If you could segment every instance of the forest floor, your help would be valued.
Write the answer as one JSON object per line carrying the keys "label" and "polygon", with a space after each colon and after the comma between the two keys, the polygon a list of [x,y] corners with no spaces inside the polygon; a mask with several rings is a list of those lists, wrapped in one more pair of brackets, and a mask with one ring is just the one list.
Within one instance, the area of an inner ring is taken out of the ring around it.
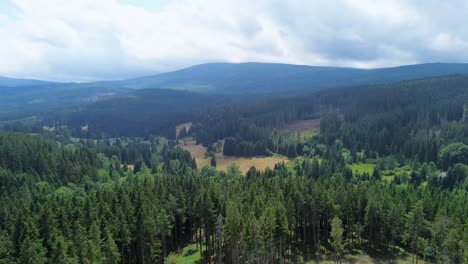
{"label": "forest floor", "polygon": [[[268,167],[273,169],[276,163],[284,162],[286,163],[290,161],[286,157],[276,156],[271,157],[267,156],[249,157],[243,157],[225,156],[221,153],[216,153],[217,168],[221,170],[226,171],[230,165],[234,163],[238,165],[241,172],[243,173],[247,172],[253,165],[257,170],[263,170]],[[194,140],[189,140],[181,143],[181,147],[187,150],[191,153],[192,157],[194,157],[199,168],[210,164],[210,158],[205,156],[206,151],[206,147],[201,145],[197,145]]]}
{"label": "forest floor", "polygon": [[[400,256],[394,259],[389,259],[373,257],[363,254],[355,254],[353,255],[348,255],[339,263],[346,264],[346,263],[353,264],[388,264],[392,263],[401,264],[408,264],[412,263],[411,254],[405,254],[404,256]],[[171,253],[164,262],[167,264],[195,264],[199,263],[201,257],[200,252],[197,248],[196,244],[190,244],[181,251],[176,253]],[[300,261],[296,263],[315,264],[333,264],[337,262],[330,258],[328,258],[318,261],[314,260],[310,260],[305,262]],[[424,264],[425,262],[419,259],[418,263]],[[285,263],[291,263],[290,260]]]}
{"label": "forest floor", "polygon": [[166,264],[195,264],[200,262],[201,257],[200,252],[197,248],[196,244],[191,244],[184,248],[181,252],[177,253],[173,253],[168,256],[165,261]]}
{"label": "forest floor", "polygon": [[[388,264],[408,264],[413,263],[410,256],[406,258],[388,259],[383,259],[371,257],[367,255],[363,255],[365,256],[349,256],[345,259],[339,263],[346,264]],[[307,264],[333,264],[337,263],[336,261],[332,260],[323,260],[319,262],[317,261],[309,261],[305,263]],[[418,259],[418,263],[422,264],[426,263],[423,261]]]}

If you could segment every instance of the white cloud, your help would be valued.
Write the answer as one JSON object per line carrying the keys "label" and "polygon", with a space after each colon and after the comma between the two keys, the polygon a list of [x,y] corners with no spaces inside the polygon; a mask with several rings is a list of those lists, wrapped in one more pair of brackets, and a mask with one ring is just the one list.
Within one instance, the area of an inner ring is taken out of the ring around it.
{"label": "white cloud", "polygon": [[279,0],[171,0],[158,8],[145,9],[141,4],[131,5],[129,0],[124,3],[117,0],[77,0],[73,1],[51,0],[14,0],[17,8],[2,12],[0,4],[0,59],[0,75],[46,79],[83,81],[101,79],[119,79],[175,69],[199,63],[219,61],[256,61],[343,66],[374,67],[433,61],[463,61],[468,59],[468,30],[461,25],[466,24],[467,4],[460,0],[443,3],[434,0],[422,1],[389,0],[385,1],[361,0],[357,1],[343,0],[318,1],[298,0],[283,1]]}

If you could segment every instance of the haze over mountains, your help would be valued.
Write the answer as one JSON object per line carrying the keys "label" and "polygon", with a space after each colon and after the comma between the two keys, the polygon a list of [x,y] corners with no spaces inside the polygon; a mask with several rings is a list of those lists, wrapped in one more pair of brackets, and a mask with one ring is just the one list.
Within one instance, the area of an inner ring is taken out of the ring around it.
{"label": "haze over mountains", "polygon": [[194,91],[224,93],[228,94],[281,92],[295,90],[307,90],[311,91],[334,87],[396,82],[406,80],[455,74],[468,74],[468,64],[444,63],[434,63],[411,65],[389,68],[366,69],[312,66],[268,63],[242,63],[238,64],[228,63],[209,63],[195,66],[172,72],[119,82],[127,88],[152,88],[156,87],[168,89],[190,90]]}
{"label": "haze over mountains", "polygon": [[284,64],[248,62],[249,63],[210,63],[197,65],[171,72],[119,81],[108,81],[84,83],[58,83],[36,80],[0,77],[0,86],[14,87],[29,86],[41,86],[55,84],[74,88],[94,86],[105,87],[118,86],[124,88],[155,88],[185,90],[201,92],[214,92],[231,94],[249,92],[262,92],[304,89],[315,90],[340,86],[349,86],[367,84],[374,84],[421,78],[455,74],[468,74],[468,64],[462,63],[432,63],[409,65],[387,68],[365,69]]}
{"label": "haze over mountains", "polygon": [[[299,92],[311,92],[336,87],[342,87],[375,84],[392,83],[406,80],[457,74],[468,74],[468,64],[450,63],[434,63],[411,65],[389,68],[367,69],[328,67],[267,63],[210,63],[190,67],[176,71],[121,81],[105,81],[86,83],[60,83],[26,79],[0,78],[0,113],[2,117],[8,116],[10,112],[15,112],[15,116],[36,111],[45,111],[62,106],[69,106],[86,104],[117,95],[131,93],[136,89],[170,89],[213,94],[236,95],[269,94]],[[156,92],[151,95],[156,96]]]}

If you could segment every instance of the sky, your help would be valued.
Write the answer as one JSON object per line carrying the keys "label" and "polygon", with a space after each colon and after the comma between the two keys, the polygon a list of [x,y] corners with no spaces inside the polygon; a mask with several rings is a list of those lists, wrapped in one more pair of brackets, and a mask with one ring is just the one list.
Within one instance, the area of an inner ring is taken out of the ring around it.
{"label": "sky", "polygon": [[441,1],[437,0],[287,0],[75,0],[71,1],[55,0],[0,0],[0,76],[65,81],[87,81],[131,78],[174,70],[197,64],[212,62],[246,62],[250,61],[367,68],[383,67],[430,62],[468,62],[468,1],[462,0]]}

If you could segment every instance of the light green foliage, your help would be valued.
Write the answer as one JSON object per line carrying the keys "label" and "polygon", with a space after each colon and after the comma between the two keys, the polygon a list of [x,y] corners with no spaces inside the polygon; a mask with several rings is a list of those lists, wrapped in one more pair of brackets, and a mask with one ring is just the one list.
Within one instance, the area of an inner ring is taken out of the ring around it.
{"label": "light green foliage", "polygon": [[331,244],[335,250],[336,258],[340,260],[343,249],[344,249],[343,236],[344,231],[342,221],[336,216],[332,219],[331,224],[331,232],[330,230]]}
{"label": "light green foliage", "polygon": [[165,261],[166,264],[195,264],[200,262],[201,258],[200,250],[198,249],[196,244],[191,244],[183,249],[181,252],[177,253],[173,253],[169,255]]}
{"label": "light green foliage", "polygon": [[354,163],[356,164],[351,164],[350,167],[353,173],[356,172],[357,172],[361,174],[365,173],[372,174],[376,165],[375,164],[365,163]]}

